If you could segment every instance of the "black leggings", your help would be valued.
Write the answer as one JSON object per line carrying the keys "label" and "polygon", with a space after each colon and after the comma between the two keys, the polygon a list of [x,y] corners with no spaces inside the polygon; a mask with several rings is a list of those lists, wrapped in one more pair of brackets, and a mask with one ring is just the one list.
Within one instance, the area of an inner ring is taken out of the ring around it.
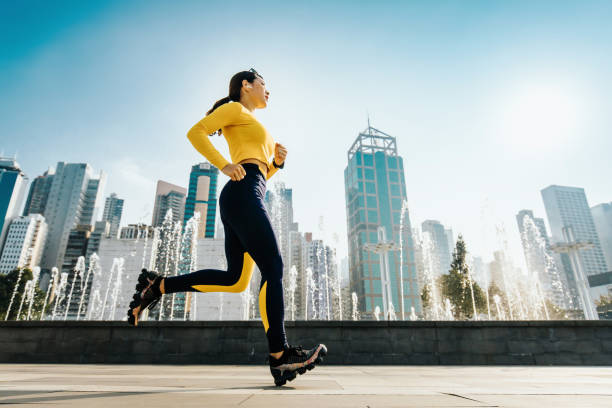
{"label": "black leggings", "polygon": [[195,292],[242,292],[248,287],[254,267],[254,261],[261,271],[261,280],[259,292],[259,308],[271,353],[282,351],[287,345],[284,323],[284,308],[282,278],[283,272],[283,262],[269,216],[264,205],[264,200],[266,189],[266,180],[256,163],[242,163],[247,175],[240,181],[229,180],[221,191],[219,200],[220,216],[225,232],[225,248],[228,270],[205,269],[182,275],[166,278],[164,283],[165,293],[170,293],[190,291]]}

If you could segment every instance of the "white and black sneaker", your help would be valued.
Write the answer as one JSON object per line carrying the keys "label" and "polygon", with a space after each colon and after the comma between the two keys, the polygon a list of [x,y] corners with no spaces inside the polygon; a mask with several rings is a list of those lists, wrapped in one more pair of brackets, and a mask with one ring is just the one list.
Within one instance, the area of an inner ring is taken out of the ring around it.
{"label": "white and black sneaker", "polygon": [[300,346],[286,348],[279,360],[269,355],[269,360],[270,370],[275,382],[275,386],[281,386],[296,378],[297,373],[303,374],[308,370],[312,370],[315,366],[323,361],[323,356],[327,355],[327,347],[323,344],[319,344],[309,350],[305,350]]}
{"label": "white and black sneaker", "polygon": [[148,271],[143,268],[139,276],[135,289],[136,291],[133,296],[133,300],[130,302],[127,314],[128,316],[128,323],[134,326],[137,326],[140,315],[145,309],[152,309],[160,300],[162,296],[159,286],[163,276],[153,271]]}

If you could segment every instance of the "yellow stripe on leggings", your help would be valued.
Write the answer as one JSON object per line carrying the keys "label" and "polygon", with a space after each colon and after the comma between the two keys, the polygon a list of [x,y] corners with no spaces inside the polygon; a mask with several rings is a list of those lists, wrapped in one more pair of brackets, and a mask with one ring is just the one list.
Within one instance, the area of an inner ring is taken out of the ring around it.
{"label": "yellow stripe on leggings", "polygon": [[200,292],[226,292],[239,293],[244,291],[248,286],[250,282],[255,263],[248,253],[249,252],[244,252],[243,261],[243,266],[239,280],[234,285],[191,285],[191,287]]}
{"label": "yellow stripe on leggings", "polygon": [[269,327],[266,306],[266,298],[267,280],[263,285],[260,291],[259,296],[259,305],[260,313],[264,327],[265,332],[267,333]]}

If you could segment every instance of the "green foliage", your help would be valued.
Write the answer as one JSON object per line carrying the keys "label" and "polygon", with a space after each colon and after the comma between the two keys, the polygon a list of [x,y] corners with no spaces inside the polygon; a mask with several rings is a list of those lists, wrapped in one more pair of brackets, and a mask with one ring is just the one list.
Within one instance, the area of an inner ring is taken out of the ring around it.
{"label": "green foliage", "polygon": [[[441,293],[443,298],[448,298],[454,307],[454,314],[456,319],[473,319],[475,303],[477,313],[482,313],[486,312],[486,296],[484,292],[474,280],[470,286],[469,270],[465,259],[467,253],[465,243],[461,235],[459,235],[457,241],[456,247],[453,253],[453,258],[449,274],[442,275],[440,278]],[[472,290],[473,292],[473,300],[472,299]]]}
{"label": "green foliage", "polygon": [[599,299],[594,301],[598,307],[604,307],[612,305],[612,296],[609,296],[601,295]]}
{"label": "green foliage", "polygon": [[[27,280],[33,279],[33,275],[31,270],[26,268],[23,271],[21,278],[19,279],[19,275],[20,270],[16,269],[5,275],[0,275],[0,319],[4,320],[16,285],[18,280],[19,282],[16,293],[14,297],[10,312],[7,320],[17,320],[17,313],[23,297]],[[34,300],[31,311],[30,320],[39,320],[44,302],[45,293],[37,286],[35,290]],[[29,304],[26,297],[24,301],[19,319],[23,320],[27,319]]]}

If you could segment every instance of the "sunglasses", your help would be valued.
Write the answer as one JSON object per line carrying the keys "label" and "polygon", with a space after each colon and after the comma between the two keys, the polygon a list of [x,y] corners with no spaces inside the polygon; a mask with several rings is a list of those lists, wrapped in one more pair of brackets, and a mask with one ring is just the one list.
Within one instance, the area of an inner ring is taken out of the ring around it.
{"label": "sunglasses", "polygon": [[251,72],[262,78],[264,77],[255,70],[256,69],[251,68],[250,67],[249,72]]}

